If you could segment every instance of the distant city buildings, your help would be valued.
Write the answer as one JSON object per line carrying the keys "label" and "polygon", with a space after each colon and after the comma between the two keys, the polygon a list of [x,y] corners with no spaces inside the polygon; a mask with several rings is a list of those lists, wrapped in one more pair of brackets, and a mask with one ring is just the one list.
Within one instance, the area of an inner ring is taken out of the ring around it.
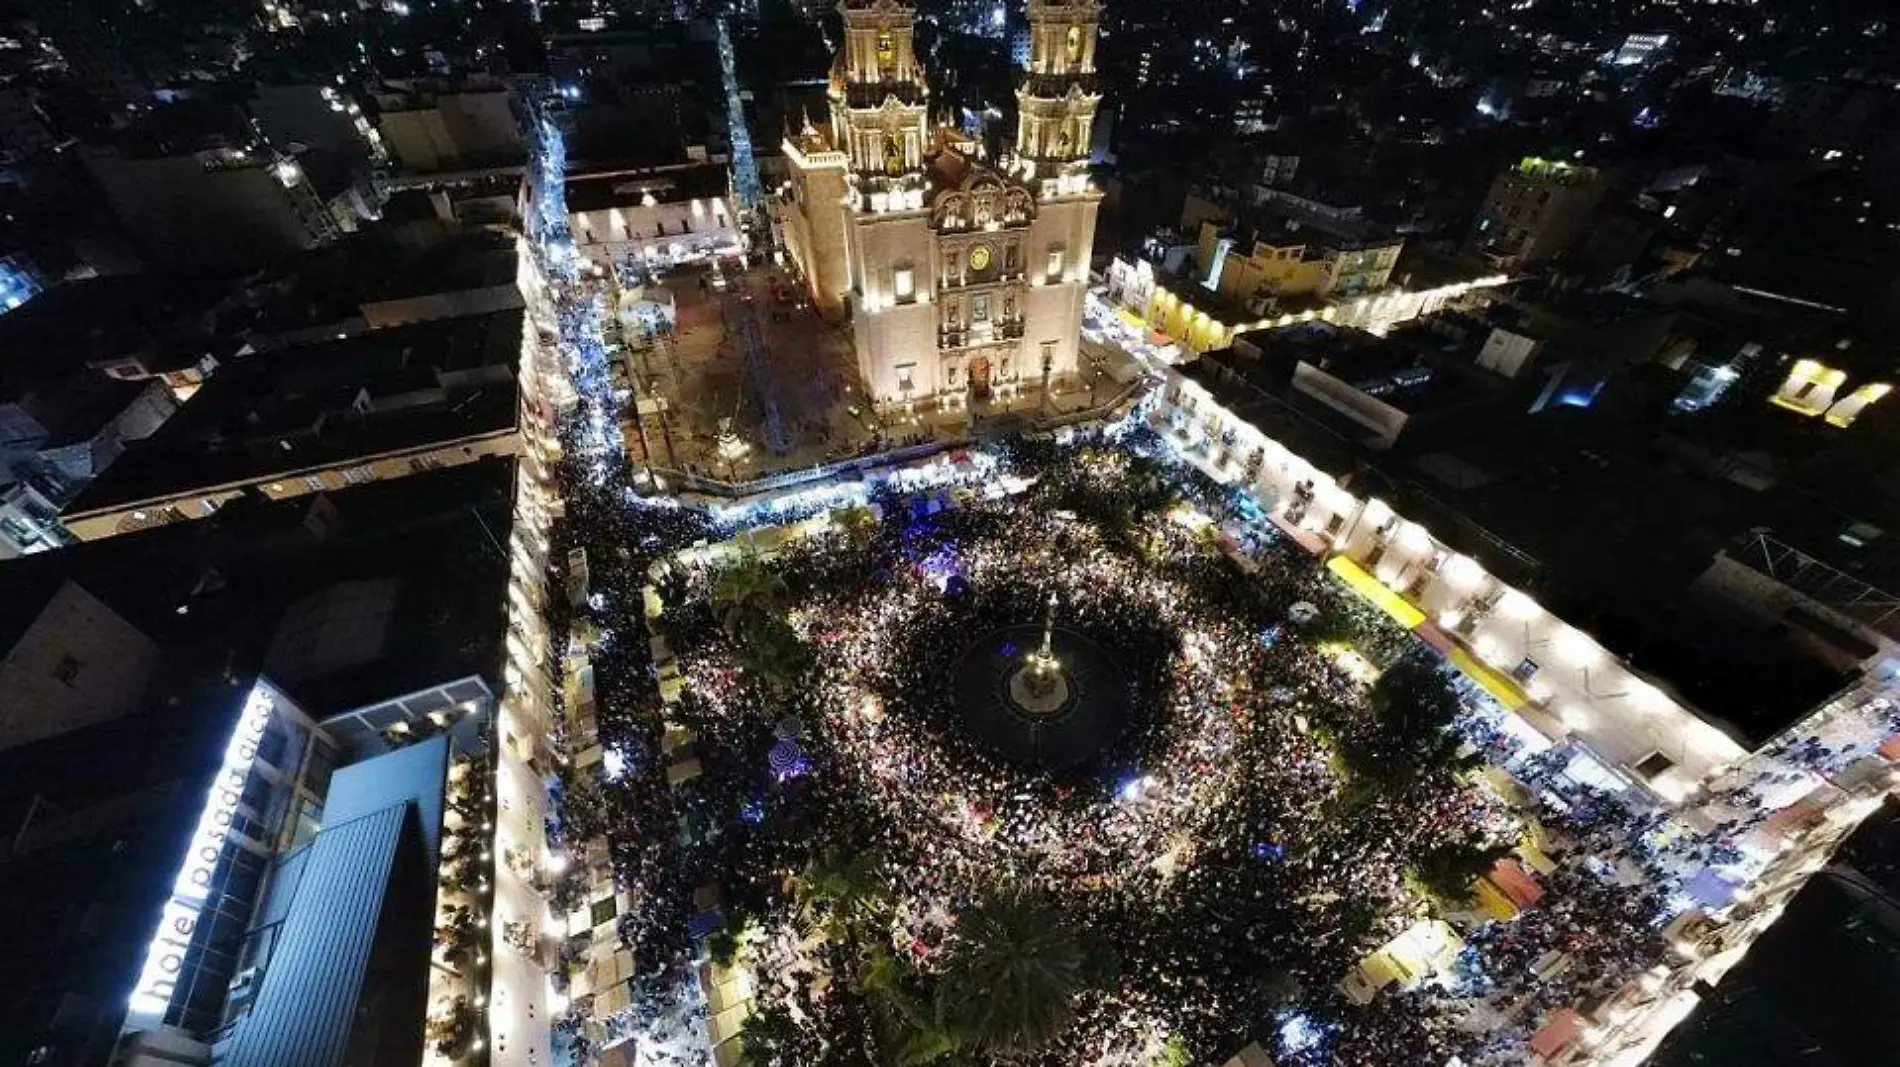
{"label": "distant city buildings", "polygon": [[1598,168],[1528,156],[1496,178],[1478,214],[1469,244],[1492,265],[1511,272],[1539,268],[1567,252],[1582,235],[1592,213],[1607,191],[1610,177]]}
{"label": "distant city buildings", "polygon": [[524,157],[519,108],[507,86],[491,79],[458,83],[417,82],[405,87],[387,86],[377,97],[376,130],[396,166],[418,174],[520,164]]}

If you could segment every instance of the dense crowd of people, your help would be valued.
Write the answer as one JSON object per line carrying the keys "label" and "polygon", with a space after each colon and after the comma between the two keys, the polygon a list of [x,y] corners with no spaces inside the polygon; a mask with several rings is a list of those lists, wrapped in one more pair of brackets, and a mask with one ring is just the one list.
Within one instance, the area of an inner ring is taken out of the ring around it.
{"label": "dense crowd of people", "polygon": [[[883,494],[881,522],[794,546],[774,564],[789,584],[785,614],[812,650],[812,676],[793,687],[762,685],[712,611],[710,569],[669,571],[665,631],[689,680],[683,706],[661,708],[641,605],[651,565],[689,544],[722,537],[746,521],[638,496],[616,463],[599,305],[577,301],[564,322],[582,400],[562,433],[576,447],[559,471],[566,508],[555,543],[588,549],[593,595],[582,610],[600,636],[592,649],[601,737],[623,769],[588,801],[564,805],[557,836],[608,836],[617,880],[637,903],[620,927],[634,958],[633,1003],[606,1035],[640,1034],[645,1047],[689,1062],[697,1053],[660,1033],[693,1024],[695,891],[716,886],[727,918],[764,929],[757,951],[771,957],[758,1015],[779,1025],[784,1063],[861,1057],[865,1009],[836,950],[805,936],[792,889],[815,855],[874,856],[896,902],[888,936],[908,965],[925,972],[955,943],[958,916],[998,885],[1028,886],[1057,901],[1108,963],[1045,1063],[1149,1064],[1167,1039],[1205,1060],[1262,1037],[1287,1062],[1513,1062],[1544,1007],[1628,976],[1652,960],[1651,901],[1567,871],[1556,886],[1563,907],[1474,934],[1459,986],[1389,993],[1364,1009],[1345,1009],[1332,986],[1363,956],[1423,911],[1406,873],[1435,842],[1508,839],[1514,818],[1497,800],[1450,777],[1368,801],[1345,790],[1331,738],[1354,731],[1366,681],[1331,653],[1342,636],[1380,663],[1408,648],[1404,635],[1363,614],[1299,552],[1250,537],[1247,581],[1215,549],[1204,524],[1169,522],[1167,507],[1179,494],[1207,514],[1232,507],[1211,484],[1157,468],[1143,447],[1064,449],[1016,444],[1006,461],[1030,487],[1006,499]],[[1033,620],[1049,592],[1057,592],[1065,623],[1108,648],[1127,674],[1137,721],[1087,767],[1060,773],[1008,764],[960,732],[949,678],[959,651],[994,627]],[[670,718],[695,731],[703,775],[679,788],[668,782],[661,738]],[[1577,960],[1564,981],[1533,980],[1527,963],[1557,949]],[[790,740],[801,754],[791,773],[767,756]],[[571,621],[557,604],[554,633]]]}
{"label": "dense crowd of people", "polygon": [[[856,972],[866,947],[821,937],[800,900],[800,881],[821,857],[856,856],[893,901],[876,939],[914,975],[929,975],[957,950],[959,920],[1000,886],[1034,890],[1083,932],[1096,960],[1069,1024],[1034,1063],[1111,1065],[1214,1061],[1257,1039],[1285,1063],[1499,1064],[1524,1062],[1528,1040],[1554,1009],[1608,994],[1662,958],[1659,924],[1684,905],[1679,889],[1695,870],[1736,860],[1737,840],[1767,818],[1762,790],[1789,790],[1863,755],[1859,740],[1791,739],[1768,753],[1787,767],[1719,787],[1735,816],[1691,834],[1664,812],[1584,787],[1566,774],[1561,751],[1524,756],[1480,697],[1457,724],[1459,738],[1522,784],[1561,862],[1541,874],[1543,899],[1508,921],[1461,921],[1465,947],[1445,974],[1354,1006],[1334,987],[1367,953],[1429,911],[1416,873],[1436,849],[1500,847],[1517,839],[1523,814],[1452,767],[1367,789],[1363,748],[1381,744],[1380,724],[1368,716],[1368,672],[1416,653],[1412,637],[1365,609],[1262,525],[1223,546],[1205,517],[1234,518],[1236,500],[1186,469],[1163,470],[1152,438],[1070,447],[1014,442],[989,453],[954,494],[891,478],[870,492],[883,517],[788,547],[772,565],[786,583],[779,611],[811,655],[795,685],[764,678],[714,608],[715,568],[677,565],[678,550],[834,506],[821,495],[774,511],[700,510],[635,489],[622,462],[605,304],[581,281],[560,305],[560,344],[579,399],[560,430],[568,451],[556,471],[565,511],[554,527],[556,585],[568,548],[587,550],[592,594],[576,609],[554,598],[551,633],[585,622],[601,741],[615,757],[605,783],[563,771],[553,835],[572,844],[604,834],[618,881],[635,903],[619,927],[634,962],[630,1006],[594,1028],[575,1025],[591,1006],[576,1003],[561,1030],[565,1060],[585,1063],[591,1042],[638,1039],[642,1063],[711,1063],[696,973],[710,919],[741,931],[761,982],[752,1028],[769,1063],[862,1062],[870,1011]],[[1055,591],[1064,623],[1108,649],[1126,676],[1135,721],[1087,765],[1058,772],[1008,763],[961,730],[951,680],[960,651],[996,627],[1035,621]],[[657,562],[667,612],[661,627],[688,680],[682,704],[662,705],[641,599]],[[684,784],[668,781],[667,727],[689,727],[702,773]],[[999,458],[1021,492],[997,493]],[[1221,552],[1246,556],[1244,576]]]}
{"label": "dense crowd of people", "polygon": [[[1652,945],[1616,922],[1645,908],[1613,887],[1555,888],[1566,903],[1496,941],[1472,937],[1473,980],[1460,990],[1386,994],[1365,1008],[1349,1008],[1332,987],[1365,955],[1424,913],[1407,872],[1440,842],[1510,840],[1515,816],[1492,796],[1449,775],[1365,800],[1347,791],[1330,741],[1363,714],[1365,679],[1335,655],[1341,633],[1382,661],[1408,646],[1354,606],[1300,551],[1263,543],[1244,581],[1198,522],[1168,508],[1181,480],[1130,449],[1017,446],[1007,464],[1032,484],[1018,495],[881,495],[882,520],[791,545],[772,564],[787,583],[783,611],[813,652],[811,674],[796,686],[767,686],[751,672],[711,601],[717,568],[672,566],[662,581],[663,635],[680,656],[687,696],[664,715],[694,731],[702,775],[671,788],[659,752],[663,719],[639,609],[650,564],[678,547],[725,532],[696,510],[636,501],[610,479],[574,478],[565,526],[586,532],[601,641],[593,651],[603,742],[625,754],[627,769],[604,792],[618,879],[633,890],[638,910],[622,922],[643,992],[626,1024],[664,1019],[690,973],[694,891],[716,885],[728,919],[753,924],[772,979],[761,1013],[783,1023],[786,1064],[861,1058],[865,1007],[836,948],[810,938],[795,902],[797,875],[819,855],[873,855],[894,899],[889,945],[921,973],[955,946],[958,916],[996,886],[1026,886],[1057,902],[1106,961],[1102,980],[1079,998],[1077,1019],[1039,1063],[1149,1064],[1168,1038],[1204,1061],[1262,1037],[1285,1062],[1513,1062],[1540,1006],[1640,970]],[[961,650],[997,626],[1037,621],[1049,591],[1058,593],[1063,623],[1107,647],[1126,673],[1138,714],[1127,732],[1087,766],[1059,773],[1007,763],[960,732],[949,678]],[[1562,979],[1535,980],[1525,962],[1557,948],[1576,959]],[[802,758],[789,776],[769,758],[791,721]],[[1224,505],[1213,487],[1187,483],[1189,502],[1214,513]],[[1300,601],[1320,608],[1304,628],[1287,620]],[[1471,1029],[1476,1003],[1505,1023]],[[1278,1036],[1296,1018],[1300,1040]]]}

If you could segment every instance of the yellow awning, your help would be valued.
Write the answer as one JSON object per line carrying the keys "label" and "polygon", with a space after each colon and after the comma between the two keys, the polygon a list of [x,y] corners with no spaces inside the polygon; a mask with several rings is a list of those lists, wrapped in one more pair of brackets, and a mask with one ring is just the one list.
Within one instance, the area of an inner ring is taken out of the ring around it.
{"label": "yellow awning", "polygon": [[1127,325],[1136,329],[1145,329],[1147,322],[1138,314],[1129,308],[1117,308],[1116,315]]}
{"label": "yellow awning", "polygon": [[1529,703],[1528,697],[1518,685],[1506,675],[1492,668],[1461,648],[1455,647],[1450,652],[1450,659],[1459,670],[1475,682],[1508,710],[1515,711]]}
{"label": "yellow awning", "polygon": [[1537,873],[1548,876],[1556,870],[1556,864],[1540,847],[1533,834],[1527,834],[1515,851],[1525,864]]}
{"label": "yellow awning", "polygon": [[1380,950],[1366,957],[1359,966],[1371,986],[1381,989],[1390,984],[1406,980],[1408,975],[1403,966],[1386,951]]}
{"label": "yellow awning", "polygon": [[1334,556],[1326,564],[1327,568],[1365,599],[1385,612],[1407,629],[1413,629],[1426,619],[1425,613],[1379,581],[1351,560],[1343,556]]}
{"label": "yellow awning", "polygon": [[1480,878],[1474,885],[1476,901],[1480,910],[1493,918],[1504,921],[1514,918],[1518,913],[1518,909],[1512,900],[1487,878]]}

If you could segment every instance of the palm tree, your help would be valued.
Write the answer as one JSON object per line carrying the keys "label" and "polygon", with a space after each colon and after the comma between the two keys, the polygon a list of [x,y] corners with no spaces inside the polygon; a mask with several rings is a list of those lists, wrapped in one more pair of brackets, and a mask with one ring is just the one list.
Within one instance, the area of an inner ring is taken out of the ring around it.
{"label": "palm tree", "polygon": [[776,615],[753,611],[743,615],[733,636],[738,644],[741,663],[761,679],[768,687],[778,690],[789,689],[811,664],[811,652],[788,623]]}
{"label": "palm tree", "polygon": [[748,554],[721,572],[715,582],[710,598],[720,613],[722,628],[738,645],[742,663],[773,689],[784,690],[796,682],[810,662],[809,651],[785,619],[783,607],[787,591],[786,582],[758,556]]}
{"label": "palm tree", "polygon": [[888,915],[891,903],[889,886],[882,873],[882,858],[875,852],[867,850],[847,856],[834,850],[809,863],[795,884],[795,893],[806,922],[822,926],[828,938],[841,939],[865,933]]}
{"label": "palm tree", "polygon": [[722,624],[729,634],[736,635],[743,627],[748,617],[761,614],[776,616],[787,592],[786,584],[781,576],[767,566],[760,556],[748,554],[719,573],[711,593],[711,601],[720,611]]}
{"label": "palm tree", "polygon": [[951,958],[943,985],[961,1030],[972,1047],[984,1053],[1008,1056],[1035,1052],[1048,1046],[1073,1019],[1075,998],[1085,985],[1086,954],[1076,931],[1048,904],[1019,892],[983,901],[960,921],[959,935],[963,945]]}
{"label": "palm tree", "polygon": [[927,1001],[907,986],[913,977],[885,945],[874,944],[857,972],[857,988],[872,1007],[886,1059],[900,1067],[920,1067],[941,1061],[962,1049],[962,1043],[954,1026],[943,985]]}

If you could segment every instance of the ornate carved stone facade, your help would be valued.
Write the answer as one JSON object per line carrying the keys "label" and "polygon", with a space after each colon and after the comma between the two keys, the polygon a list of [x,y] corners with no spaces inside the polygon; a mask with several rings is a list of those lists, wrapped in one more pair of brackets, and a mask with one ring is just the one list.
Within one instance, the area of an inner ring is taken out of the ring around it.
{"label": "ornate carved stone facade", "polygon": [[932,404],[949,409],[1059,382],[1075,375],[1080,317],[1100,193],[1089,186],[1085,160],[1096,106],[1093,59],[1100,0],[1035,0],[1029,5],[1033,56],[1018,96],[1021,115],[1014,153],[993,165],[959,130],[929,127],[929,89],[912,51],[913,10],[897,0],[843,0],[845,42],[831,72],[829,128],[806,124],[786,142],[793,176],[773,205],[781,237],[822,312],[850,318],[861,372],[875,402],[884,408]]}

